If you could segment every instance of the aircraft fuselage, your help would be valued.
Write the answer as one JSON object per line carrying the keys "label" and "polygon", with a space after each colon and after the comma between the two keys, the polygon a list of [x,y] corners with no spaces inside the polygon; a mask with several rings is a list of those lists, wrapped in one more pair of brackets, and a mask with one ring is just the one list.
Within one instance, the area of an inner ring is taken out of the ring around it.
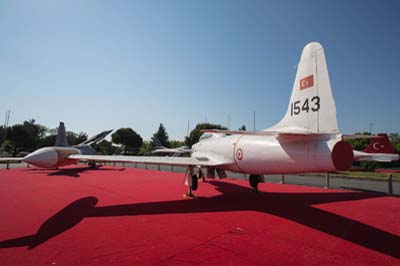
{"label": "aircraft fuselage", "polygon": [[73,164],[77,163],[78,160],[69,158],[68,157],[73,154],[81,154],[83,153],[80,146],[74,147],[58,147],[54,146],[52,147],[47,147],[41,148],[31,153],[24,157],[22,161],[33,165],[42,168],[56,168],[62,166]]}
{"label": "aircraft fuselage", "polygon": [[212,153],[229,158],[232,163],[217,167],[226,170],[252,174],[271,174],[313,172],[326,171],[346,170],[350,168],[353,160],[353,154],[351,145],[341,140],[340,134],[334,134],[330,135],[321,135],[305,136],[299,135],[295,137],[275,136],[239,135],[228,135],[224,136],[218,135],[201,141],[193,146],[193,155],[194,157]]}

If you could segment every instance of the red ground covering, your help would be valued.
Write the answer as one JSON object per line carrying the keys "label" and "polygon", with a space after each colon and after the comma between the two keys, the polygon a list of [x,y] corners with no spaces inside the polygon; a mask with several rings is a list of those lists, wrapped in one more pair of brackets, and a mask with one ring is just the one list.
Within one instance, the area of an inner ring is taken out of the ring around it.
{"label": "red ground covering", "polygon": [[371,194],[266,183],[260,185],[260,193],[256,194],[249,191],[247,182],[229,180],[200,183],[197,199],[183,199],[181,194],[185,191],[182,174],[144,170],[103,167],[98,170],[87,170],[83,168],[60,170],[20,169],[0,170],[0,265],[317,265],[400,265],[400,198]]}
{"label": "red ground covering", "polygon": [[375,172],[386,173],[400,173],[400,170],[396,169],[375,169]]}

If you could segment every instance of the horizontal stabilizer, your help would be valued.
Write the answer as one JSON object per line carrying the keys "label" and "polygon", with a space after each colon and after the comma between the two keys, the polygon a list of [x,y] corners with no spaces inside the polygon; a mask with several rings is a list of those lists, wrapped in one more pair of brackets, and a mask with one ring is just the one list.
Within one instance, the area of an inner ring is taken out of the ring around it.
{"label": "horizontal stabilizer", "polygon": [[343,136],[343,140],[360,139],[373,139],[377,138],[375,139],[383,138],[383,137],[376,135],[351,135],[343,134],[345,135],[341,135]]}

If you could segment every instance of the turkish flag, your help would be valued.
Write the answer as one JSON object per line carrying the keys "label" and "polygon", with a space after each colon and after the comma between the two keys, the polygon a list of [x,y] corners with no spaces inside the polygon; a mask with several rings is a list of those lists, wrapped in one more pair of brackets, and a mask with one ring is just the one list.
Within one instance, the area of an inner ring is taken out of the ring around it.
{"label": "turkish flag", "polygon": [[309,76],[304,78],[300,80],[300,90],[303,90],[314,86],[314,82],[313,75],[311,75]]}

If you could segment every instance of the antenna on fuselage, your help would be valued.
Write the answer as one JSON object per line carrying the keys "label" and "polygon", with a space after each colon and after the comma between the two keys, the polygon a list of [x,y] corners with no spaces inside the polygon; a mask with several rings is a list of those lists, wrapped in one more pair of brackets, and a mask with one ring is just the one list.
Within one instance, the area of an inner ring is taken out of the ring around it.
{"label": "antenna on fuselage", "polygon": [[253,111],[253,130],[255,133],[256,129],[256,111]]}
{"label": "antenna on fuselage", "polygon": [[10,110],[9,110],[7,111],[6,112],[4,126],[4,133],[3,142],[5,142],[7,138],[7,131],[9,123],[10,114]]}

